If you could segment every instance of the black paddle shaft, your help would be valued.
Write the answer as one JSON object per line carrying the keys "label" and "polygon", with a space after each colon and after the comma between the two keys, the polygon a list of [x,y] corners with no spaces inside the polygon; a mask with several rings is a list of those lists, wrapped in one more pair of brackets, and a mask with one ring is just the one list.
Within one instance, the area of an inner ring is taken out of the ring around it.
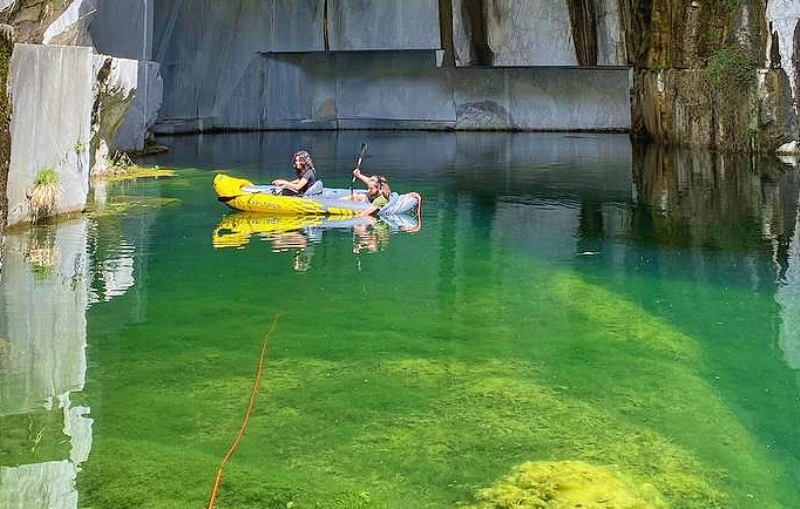
{"label": "black paddle shaft", "polygon": [[[362,142],[360,146],[360,148],[357,162],[356,169],[360,169],[364,153],[365,153],[367,146],[366,142]],[[355,175],[352,180],[352,183],[354,183],[356,179]]]}
{"label": "black paddle shaft", "polygon": [[[356,166],[356,169],[360,169],[364,153],[365,153],[367,146],[366,142],[362,142],[360,146],[358,158]],[[353,185],[357,177],[354,175],[351,181],[351,200],[354,192]]]}

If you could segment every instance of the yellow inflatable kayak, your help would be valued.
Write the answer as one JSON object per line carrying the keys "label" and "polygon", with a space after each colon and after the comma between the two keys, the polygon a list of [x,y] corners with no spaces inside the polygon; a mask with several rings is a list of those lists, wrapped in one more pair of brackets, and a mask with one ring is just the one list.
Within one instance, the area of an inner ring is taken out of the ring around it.
{"label": "yellow inflatable kayak", "polygon": [[[357,216],[371,205],[365,201],[354,201],[342,198],[349,197],[352,191],[347,189],[324,188],[320,180],[301,197],[279,195],[281,188],[270,185],[256,185],[248,180],[229,176],[224,174],[216,174],[213,180],[213,186],[219,201],[238,211],[266,213],[273,215],[300,216],[326,216],[349,217]],[[378,212],[378,216],[394,215],[412,212],[419,209],[421,198],[419,194],[413,192],[400,195],[393,193],[388,203]],[[355,190],[356,194],[365,192]]]}

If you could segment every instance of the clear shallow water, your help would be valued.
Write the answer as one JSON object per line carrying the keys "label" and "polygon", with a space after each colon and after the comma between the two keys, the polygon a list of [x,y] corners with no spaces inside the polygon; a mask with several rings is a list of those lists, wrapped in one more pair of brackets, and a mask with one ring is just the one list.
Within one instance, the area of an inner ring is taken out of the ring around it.
{"label": "clear shallow water", "polygon": [[[307,132],[164,138],[171,151],[148,161],[180,169],[176,179],[109,185],[101,214],[8,237],[2,275],[2,409],[0,454],[2,507],[59,494],[64,507],[207,507],[219,463],[241,427],[264,342],[267,346],[263,375],[246,433],[225,468],[214,507],[451,507],[477,505],[476,494],[500,481],[524,462],[539,462],[538,489],[580,472],[584,481],[611,471],[625,489],[605,482],[607,501],[626,493],[659,507],[658,499],[672,507],[798,507],[800,439],[800,292],[797,209],[800,180],[795,171],[702,153],[664,152],[630,145],[625,135],[483,134],[360,132]],[[388,173],[396,191],[418,190],[425,198],[419,231],[404,231],[396,225],[312,225],[286,232],[286,225],[229,211],[216,201],[210,186],[215,169],[263,182],[288,172],[291,151],[308,147],[327,186],[347,187],[360,141],[369,142],[364,170]],[[489,508],[510,491],[480,494]]]}

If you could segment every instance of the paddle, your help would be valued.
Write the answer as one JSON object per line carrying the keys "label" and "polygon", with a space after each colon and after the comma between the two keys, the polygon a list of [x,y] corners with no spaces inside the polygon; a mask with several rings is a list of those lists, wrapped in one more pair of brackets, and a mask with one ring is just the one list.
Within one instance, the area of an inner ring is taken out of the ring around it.
{"label": "paddle", "polygon": [[[362,142],[360,146],[357,164],[355,169],[360,169],[361,164],[362,162],[363,156],[367,147],[366,142]],[[351,182],[351,199],[352,199],[354,192],[353,186],[356,180],[354,175]]]}

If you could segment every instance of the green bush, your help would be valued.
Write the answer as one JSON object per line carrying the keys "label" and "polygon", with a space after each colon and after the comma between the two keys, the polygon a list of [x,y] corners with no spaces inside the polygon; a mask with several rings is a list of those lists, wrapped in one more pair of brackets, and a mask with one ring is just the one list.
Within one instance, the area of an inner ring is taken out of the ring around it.
{"label": "green bush", "polygon": [[706,75],[714,87],[719,87],[724,84],[729,87],[736,88],[743,86],[748,87],[754,85],[756,81],[756,73],[758,64],[755,59],[743,48],[737,45],[733,45],[721,49],[715,52],[709,57],[706,69]]}
{"label": "green bush", "polygon": [[52,184],[56,184],[58,180],[57,174],[54,169],[49,167],[46,167],[39,170],[34,178],[33,185],[35,187],[43,185]]}

